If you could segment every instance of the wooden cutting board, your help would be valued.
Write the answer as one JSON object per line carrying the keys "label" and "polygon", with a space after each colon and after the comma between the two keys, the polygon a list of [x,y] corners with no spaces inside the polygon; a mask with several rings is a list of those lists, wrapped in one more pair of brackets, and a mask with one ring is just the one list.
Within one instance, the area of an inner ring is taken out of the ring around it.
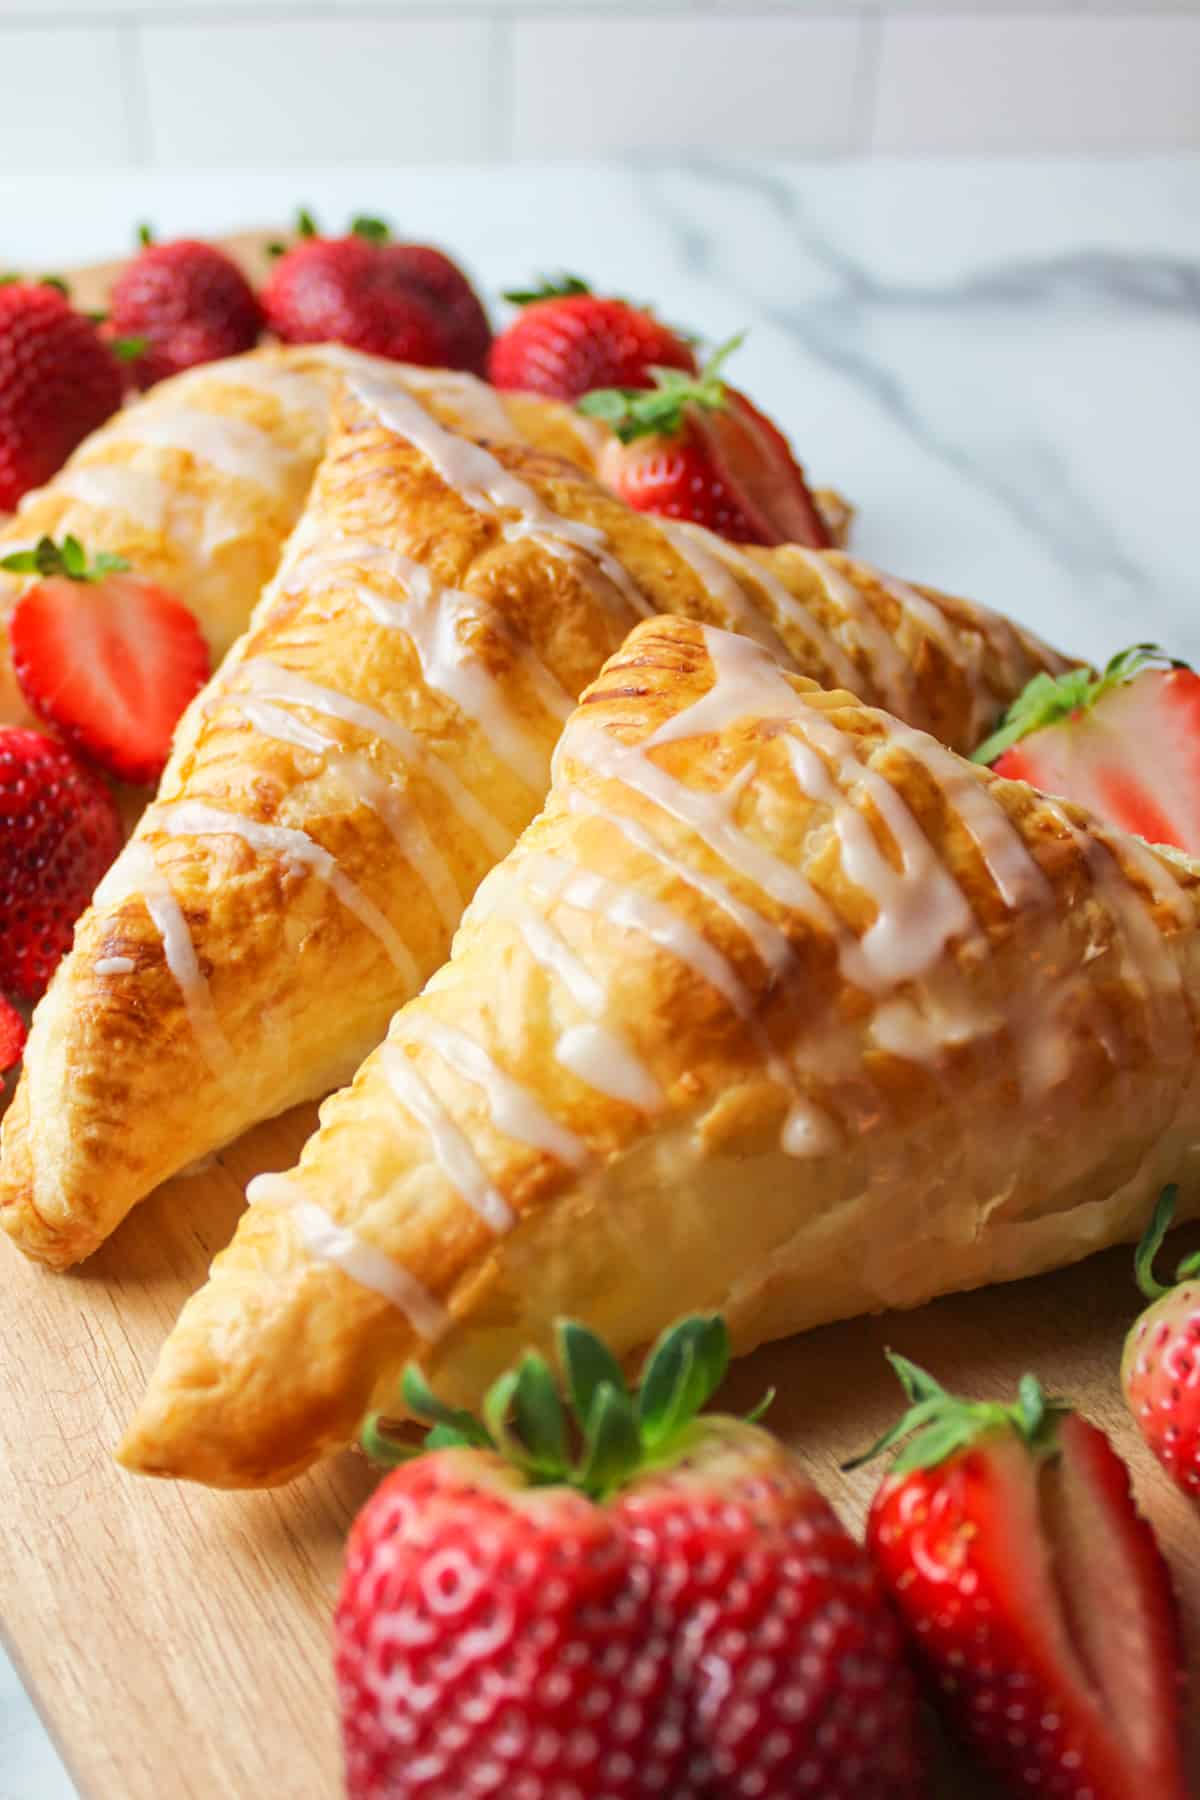
{"label": "wooden cutting board", "polygon": [[[178,1310],[232,1232],[250,1176],[291,1164],[316,1115],[305,1107],[246,1136],[206,1172],[172,1182],[140,1209],[82,1271],[57,1277],[33,1269],[5,1245],[0,1254],[0,1618],[6,1641],[86,1800],[250,1800],[285,1792],[291,1800],[336,1800],[341,1791],[329,1653],[329,1620],[345,1531],[372,1483],[366,1462],[350,1454],[278,1494],[230,1495],[138,1480],[119,1471],[109,1456]],[[879,1471],[841,1475],[838,1464],[873,1439],[897,1413],[898,1391],[881,1354],[891,1344],[974,1396],[1009,1395],[1027,1367],[1108,1429],[1133,1468],[1137,1489],[1175,1571],[1195,1658],[1200,1662],[1200,1516],[1171,1487],[1142,1446],[1121,1404],[1116,1376],[1123,1334],[1137,1307],[1129,1253],[1121,1249],[1054,1276],[939,1301],[912,1314],[847,1322],[768,1349],[738,1365],[728,1385],[730,1405],[750,1405],[768,1384],[779,1391],[770,1419],[856,1529]],[[946,1766],[939,1793],[977,1800],[987,1791],[978,1776]],[[77,281],[80,300],[103,301],[103,276]],[[253,258],[262,240],[257,233],[238,242]],[[1193,1777],[1200,1795],[1200,1742]]]}

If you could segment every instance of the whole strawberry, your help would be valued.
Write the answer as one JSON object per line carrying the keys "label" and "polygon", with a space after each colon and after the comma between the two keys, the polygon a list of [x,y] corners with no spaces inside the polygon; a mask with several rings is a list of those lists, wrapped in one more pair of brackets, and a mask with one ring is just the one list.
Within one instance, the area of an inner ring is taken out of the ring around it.
{"label": "whole strawberry", "polygon": [[101,339],[93,322],[73,308],[56,285],[16,282],[0,283],[0,512],[13,510],[26,492],[47,482],[81,441],[119,409],[124,382],[118,357]]}
{"label": "whole strawberry", "polygon": [[974,752],[974,761],[990,764],[999,775],[1028,783],[1087,807],[1099,817],[1147,839],[1200,854],[1200,675],[1151,644],[1138,644],[1113,656],[1099,677],[1083,666],[1059,676],[1038,675],[1015,701],[997,730]]}
{"label": "whole strawberry", "polygon": [[484,376],[492,337],[491,325],[480,299],[462,269],[440,249],[428,245],[389,241],[387,226],[383,226],[383,242],[387,243],[387,265],[398,280],[403,279],[412,290],[425,297],[439,318],[447,343],[447,366]]}
{"label": "whole strawberry", "polygon": [[102,553],[91,561],[79,541],[68,534],[61,545],[45,537],[30,551],[18,551],[0,561],[0,570],[40,577],[19,597],[8,622],[14,672],[29,707],[80,752],[119,780],[135,785],[151,785],[163,773],[178,717],[210,676],[210,654],[195,617],[173,594],[133,572],[125,558]]}
{"label": "whole strawberry", "polygon": [[653,371],[653,387],[601,389],[583,396],[578,410],[607,422],[616,434],[603,453],[599,468],[600,477],[635,509],[693,522],[735,542],[765,545],[791,543],[817,548],[830,547],[830,533],[784,436],[749,400],[726,384],[721,371],[727,358],[742,340],[736,338],[720,349],[698,378],[660,367]]}
{"label": "whole strawberry", "polygon": [[[659,1340],[635,1395],[605,1345],[577,1324],[560,1326],[559,1349],[571,1406],[565,1410],[548,1364],[532,1354],[494,1386],[484,1405],[485,1426],[440,1404],[414,1370],[404,1378],[408,1411],[435,1421],[427,1451],[389,1477],[360,1516],[351,1535],[336,1623],[337,1665],[350,1800],[445,1800],[485,1792],[539,1800],[598,1795],[608,1800],[725,1800],[820,1795],[826,1800],[898,1800],[922,1791],[915,1696],[896,1625],[871,1566],[782,1447],[750,1422],[697,1416],[727,1367],[728,1341],[720,1319],[687,1319]],[[366,1440],[375,1454],[389,1447],[376,1422]]]}
{"label": "whole strawberry", "polygon": [[439,367],[478,367],[482,355],[480,316],[474,316],[463,291],[475,299],[460,271],[457,285],[447,277],[452,266],[434,268],[430,258],[440,255],[420,247],[393,243],[387,227],[376,219],[356,218],[349,236],[322,238],[307,214],[301,214],[300,241],[280,255],[262,294],[269,325],[284,342],[335,342],[394,360]]}
{"label": "whole strawberry", "polygon": [[1180,1746],[1183,1653],[1169,1575],[1150,1528],[1135,1508],[1126,1469],[1100,1430],[1059,1404],[1048,1404],[1033,1376],[1024,1377],[1016,1406],[968,1402],[952,1397],[915,1364],[891,1357],[913,1407],[869,1455],[914,1432],[873,1499],[867,1541],[912,1635],[912,1641],[946,1719],[1015,1796],[1044,1795],[1060,1800],[1187,1800]]}
{"label": "whole strawberry", "polygon": [[1164,1189],[1134,1261],[1140,1287],[1152,1304],[1140,1315],[1126,1338],[1120,1374],[1127,1404],[1146,1442],[1174,1482],[1193,1498],[1200,1497],[1200,1252],[1183,1259],[1177,1268],[1175,1285],[1163,1285],[1153,1276],[1153,1263],[1174,1215],[1178,1189],[1174,1184]]}
{"label": "whole strawberry", "polygon": [[141,349],[130,365],[136,385],[143,388],[190,367],[246,352],[257,343],[264,321],[261,305],[247,278],[228,254],[205,242],[189,239],[155,244],[147,227],[141,228],[141,252],[126,265],[113,285],[107,328],[116,339],[140,341]]}
{"label": "whole strawberry", "polygon": [[596,296],[579,277],[565,276],[534,290],[509,291],[504,297],[523,308],[519,318],[495,339],[489,359],[489,376],[496,387],[534,392],[569,401],[599,387],[642,388],[652,386],[654,366],[695,372],[694,352],[684,338],[647,311],[621,299]]}
{"label": "whole strawberry", "polygon": [[0,992],[29,1003],[39,998],[72,939],[73,926],[121,845],[122,830],[114,800],[102,778],[78,762],[65,746],[31,729],[0,726],[0,974]]}

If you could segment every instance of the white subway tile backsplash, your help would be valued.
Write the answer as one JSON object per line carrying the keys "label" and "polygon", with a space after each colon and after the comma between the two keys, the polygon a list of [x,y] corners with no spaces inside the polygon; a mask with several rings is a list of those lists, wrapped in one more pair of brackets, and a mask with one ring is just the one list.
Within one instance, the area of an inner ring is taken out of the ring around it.
{"label": "white subway tile backsplash", "polygon": [[128,163],[133,157],[134,143],[126,115],[126,92],[120,27],[53,26],[0,28],[0,69],[3,73],[3,98],[0,104],[0,165],[6,172]]}
{"label": "white subway tile backsplash", "polygon": [[482,156],[491,151],[490,63],[493,27],[483,19],[349,17],[319,21],[221,22],[200,25],[148,24],[139,28],[151,160],[164,165],[315,162],[456,160]]}
{"label": "white subway tile backsplash", "polygon": [[881,25],[873,148],[882,151],[1101,151],[1166,149],[1200,144],[1200,19],[1142,13],[1121,16],[906,17],[885,19]]}
{"label": "white subway tile backsplash", "polygon": [[854,143],[859,71],[867,27],[856,18],[720,17],[698,15],[689,19],[592,17],[518,20],[514,26],[514,145],[517,155],[575,156],[613,152],[729,149],[843,151]]}

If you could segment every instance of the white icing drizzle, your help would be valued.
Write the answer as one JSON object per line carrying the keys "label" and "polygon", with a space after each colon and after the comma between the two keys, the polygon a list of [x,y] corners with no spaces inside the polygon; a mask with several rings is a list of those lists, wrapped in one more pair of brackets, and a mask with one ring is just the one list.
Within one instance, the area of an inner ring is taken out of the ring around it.
{"label": "white icing drizzle", "polygon": [[442,1304],[397,1261],[363,1241],[351,1227],[337,1223],[293,1181],[283,1175],[266,1174],[255,1177],[246,1189],[249,1203],[288,1213],[301,1244],[314,1260],[334,1266],[355,1283],[381,1295],[401,1312],[421,1336],[432,1341],[445,1330],[450,1320]]}
{"label": "white icing drizzle", "polygon": [[54,490],[96,510],[121,512],[147,531],[156,533],[164,530],[167,511],[173,496],[166,484],[144,470],[107,462],[101,463],[69,464],[54,481]]}
{"label": "white icing drizzle", "polygon": [[[825,629],[766,562],[711,533],[703,532],[702,536],[709,551],[742,578],[757,585],[773,603],[780,618],[789,622],[812,645],[823,664],[848,691],[855,694],[863,679],[863,673],[833,635]],[[831,587],[829,577],[837,575],[821,559],[809,553],[803,553],[804,560],[817,571],[830,597],[840,601],[840,591]],[[852,589],[854,607],[859,599]],[[789,651],[788,661],[795,660]]]}
{"label": "white icing drizzle", "polygon": [[215,413],[152,406],[132,408],[118,419],[105,441],[108,446],[119,443],[139,444],[186,453],[234,479],[245,481],[277,494],[284,491],[296,474],[298,463],[295,453],[278,445],[268,433],[238,418],[226,418]]}
{"label": "white icing drizzle", "polygon": [[399,1045],[387,1041],[380,1048],[381,1065],[392,1093],[427,1131],[435,1160],[453,1187],[497,1236],[507,1233],[517,1222],[513,1211],[488,1178],[469,1143]]}
{"label": "white icing drizzle", "polygon": [[591,1014],[597,1022],[568,1028],[558,1039],[555,1050],[556,1059],[594,1089],[646,1111],[658,1111],[665,1101],[658,1083],[625,1042],[601,1021],[608,1007],[605,990],[550,923],[527,908],[515,913],[515,922],[533,959],[562,982],[580,1009]]}
{"label": "white icing drizzle", "polygon": [[328,885],[341,904],[376,936],[408,984],[414,988],[420,985],[420,971],[403,938],[382,912],[340,869],[332,855],[300,829],[265,824],[188,799],[155,807],[147,819],[146,829],[168,836],[229,835],[239,837],[258,854],[274,855],[309,868]]}
{"label": "white icing drizzle", "polygon": [[[789,553],[805,562],[820,578],[828,596],[845,615],[847,623],[868,656],[872,678],[893,713],[906,711],[911,704],[915,685],[911,666],[892,635],[876,615],[865,595],[832,563],[827,555],[797,546],[789,546]],[[852,683],[851,692],[858,689]]]}
{"label": "white icing drizzle", "polygon": [[990,792],[989,783],[967,763],[926,734],[897,721],[888,720],[890,742],[924,765],[971,836],[1001,897],[1013,912],[1030,905],[1053,906],[1054,897],[1050,884],[1002,806]]}
{"label": "white icing drizzle", "polygon": [[246,717],[260,735],[322,755],[329,770],[339,776],[359,800],[378,815],[427,889],[446,928],[456,930],[462,914],[463,900],[451,870],[416,809],[403,793],[393,788],[366,755],[343,749],[336,741],[266,701],[237,693],[224,697]]}
{"label": "white icing drizzle", "polygon": [[453,410],[462,428],[482,437],[510,441],[517,435],[500,395],[491,385],[465,371],[433,370],[415,365],[401,364],[398,369],[400,383],[409,391],[442,403]]}
{"label": "white icing drizzle", "polygon": [[210,991],[201,970],[186,918],[149,846],[139,838],[128,843],[95,891],[92,903],[98,907],[115,907],[128,898],[140,897],[162,942],[165,963],[177,985],[201,1053],[215,1073],[223,1079],[232,1065],[233,1052],[218,1022]]}
{"label": "white icing drizzle", "polygon": [[600,528],[567,517],[546,506],[532,488],[508,470],[483,447],[444,428],[411,395],[376,377],[363,375],[348,383],[355,396],[378,415],[385,427],[411,442],[429,461],[445,483],[475,510],[496,518],[507,508],[517,512],[519,518],[503,523],[503,535],[512,542],[527,537],[555,556],[583,554],[641,617],[651,616],[655,611],[619,561],[611,553],[607,536]]}
{"label": "white icing drizzle", "polygon": [[245,680],[250,691],[272,700],[303,706],[320,714],[337,719],[385,741],[395,748],[410,764],[439,789],[454,809],[497,857],[504,857],[512,847],[512,834],[503,828],[449,767],[431,752],[414,732],[370,706],[288,671],[266,658],[252,658],[235,671],[238,677]]}
{"label": "white icing drizzle", "polygon": [[122,956],[99,958],[94,965],[94,972],[102,976],[125,975],[133,972],[135,967],[133,960]]}
{"label": "white icing drizzle", "polygon": [[556,1059],[589,1087],[646,1112],[660,1110],[664,1103],[662,1091],[652,1076],[613,1032],[599,1023],[583,1023],[568,1028],[558,1039],[555,1050]]}
{"label": "white icing drizzle", "polygon": [[759,609],[754,606],[724,560],[711,547],[710,534],[691,524],[658,516],[653,522],[671,546],[697,577],[709,594],[724,607],[731,623],[736,620],[745,628],[745,634],[754,638],[782,662],[790,666],[793,659],[788,647]]}
{"label": "white icing drizzle", "polygon": [[667,868],[721,910],[737,924],[753,945],[760,959],[773,976],[780,977],[794,965],[795,957],[788,939],[773,922],[734,895],[727,886],[714,875],[697,869],[667,850],[638,822],[603,806],[591,795],[573,787],[566,796],[569,810],[602,818],[637,848]]}
{"label": "white icing drizzle", "polygon": [[469,1035],[418,1012],[406,1011],[401,1020],[404,1041],[429,1048],[466,1080],[483,1090],[496,1128],[512,1140],[578,1169],[586,1165],[591,1155],[582,1139],[547,1113],[530,1090],[499,1067],[485,1049]]}

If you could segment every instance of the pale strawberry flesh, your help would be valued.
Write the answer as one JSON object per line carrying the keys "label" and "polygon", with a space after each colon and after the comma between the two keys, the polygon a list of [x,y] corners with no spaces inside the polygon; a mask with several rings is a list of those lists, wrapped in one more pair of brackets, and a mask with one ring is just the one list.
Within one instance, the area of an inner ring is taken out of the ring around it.
{"label": "pale strawberry flesh", "polygon": [[993,765],[997,773],[1083,805],[1106,821],[1147,838],[1200,856],[1200,677],[1188,669],[1144,670],[1131,680],[1109,690],[1089,709],[1034,732],[1003,753]]}
{"label": "pale strawberry flesh", "polygon": [[132,575],[114,574],[92,583],[51,576],[24,593],[11,616],[10,634],[15,672],[28,704],[77,750],[118,778],[137,786],[156,782],[163,771],[178,718],[210,674],[210,655],[193,615],[167,591]]}
{"label": "pale strawberry flesh", "polygon": [[752,535],[747,540],[763,545],[795,544],[820,549],[832,546],[828,529],[784,437],[741,395],[731,392],[724,409],[688,408],[688,426],[703,447],[734,501],[748,522]]}

